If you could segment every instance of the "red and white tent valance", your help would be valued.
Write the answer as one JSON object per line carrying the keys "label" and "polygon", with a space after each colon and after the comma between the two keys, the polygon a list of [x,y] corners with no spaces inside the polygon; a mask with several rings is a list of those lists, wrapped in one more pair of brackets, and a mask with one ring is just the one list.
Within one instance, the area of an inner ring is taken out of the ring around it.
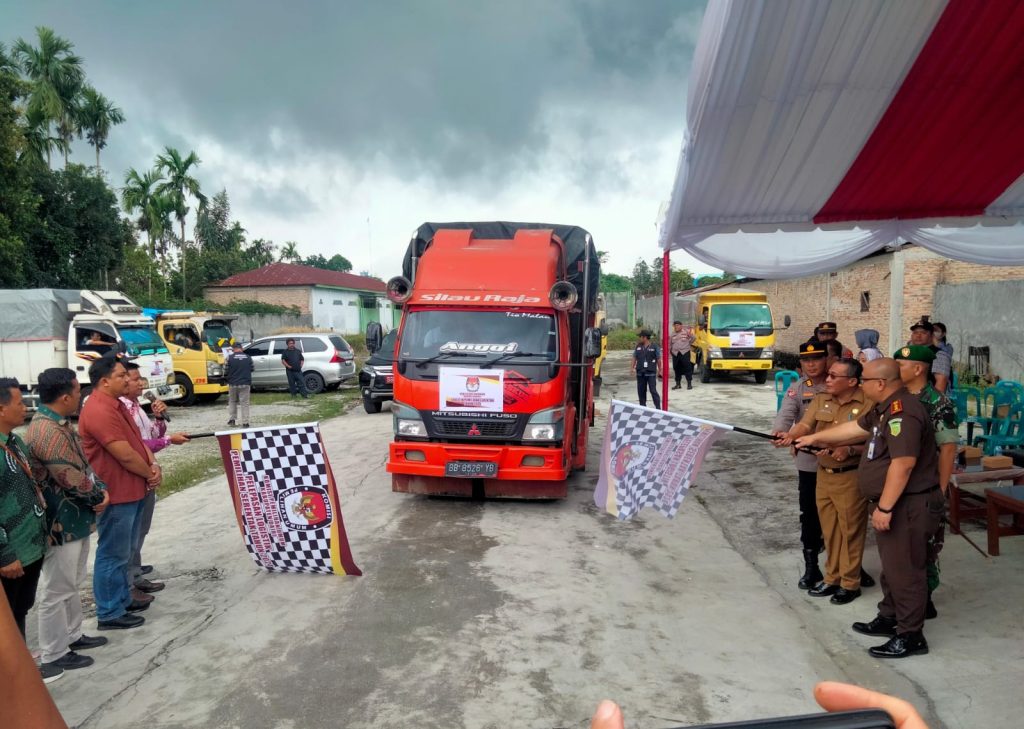
{"label": "red and white tent valance", "polygon": [[1005,0],[709,0],[689,81],[687,130],[672,196],[660,228],[660,244],[667,250],[680,248],[716,267],[751,276],[778,277],[832,270],[889,244],[910,240],[949,257],[992,264],[1024,264],[1024,1]]}

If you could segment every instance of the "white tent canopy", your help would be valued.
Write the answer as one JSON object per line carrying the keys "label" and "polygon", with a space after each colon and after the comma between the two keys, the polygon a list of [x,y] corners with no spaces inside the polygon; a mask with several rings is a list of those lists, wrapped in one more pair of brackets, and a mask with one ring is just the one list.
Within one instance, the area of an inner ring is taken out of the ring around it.
{"label": "white tent canopy", "polygon": [[888,245],[911,241],[948,257],[996,265],[1024,263],[1024,139],[1019,122],[1024,116],[1024,42],[1024,2],[993,0],[981,4],[967,0],[831,0],[709,0],[690,77],[686,135],[670,202],[660,226],[660,244],[665,250],[682,249],[712,266],[748,276],[781,277],[833,270]]}

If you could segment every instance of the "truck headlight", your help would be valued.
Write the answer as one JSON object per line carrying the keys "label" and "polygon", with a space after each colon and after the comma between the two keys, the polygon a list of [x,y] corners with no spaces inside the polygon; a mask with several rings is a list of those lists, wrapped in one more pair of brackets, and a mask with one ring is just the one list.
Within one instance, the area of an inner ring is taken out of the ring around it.
{"label": "truck headlight", "polygon": [[371,379],[375,377],[376,373],[375,368],[371,365],[363,365],[362,372],[368,375]]}
{"label": "truck headlight", "polygon": [[524,431],[523,441],[559,441],[563,439],[564,433],[565,407],[539,411],[531,417]]}
{"label": "truck headlight", "polygon": [[708,346],[708,358],[722,358],[722,351],[720,347],[716,346]]}
{"label": "truck headlight", "polygon": [[415,409],[396,401],[393,406],[393,428],[396,436],[400,436],[414,438],[423,438],[427,437],[427,431],[420,415]]}
{"label": "truck headlight", "polygon": [[766,347],[762,349],[760,357],[763,359],[773,359],[774,351],[772,347]]}
{"label": "truck headlight", "polygon": [[396,434],[401,436],[414,437],[426,437],[426,431],[422,420],[396,419]]}
{"label": "truck headlight", "polygon": [[207,375],[211,378],[218,377],[222,376],[223,372],[223,367],[218,362],[208,361],[206,364]]}

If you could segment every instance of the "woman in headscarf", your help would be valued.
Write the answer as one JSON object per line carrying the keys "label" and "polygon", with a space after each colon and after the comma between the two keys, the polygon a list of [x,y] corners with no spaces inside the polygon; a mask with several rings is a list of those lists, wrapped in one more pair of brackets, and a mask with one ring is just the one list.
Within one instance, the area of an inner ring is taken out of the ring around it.
{"label": "woman in headscarf", "polygon": [[865,363],[881,358],[884,356],[877,346],[879,338],[879,331],[871,329],[862,329],[855,332],[855,340],[860,350],[857,357],[860,362]]}

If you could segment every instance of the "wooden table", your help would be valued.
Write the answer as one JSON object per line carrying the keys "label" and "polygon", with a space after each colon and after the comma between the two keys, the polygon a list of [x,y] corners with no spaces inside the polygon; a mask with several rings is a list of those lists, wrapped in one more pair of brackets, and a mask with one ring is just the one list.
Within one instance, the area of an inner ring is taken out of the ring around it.
{"label": "wooden table", "polygon": [[[1024,486],[1016,485],[985,490],[987,513],[988,552],[993,556],[999,556],[999,540],[1001,536],[1024,535]],[[1000,517],[1007,514],[1011,515],[1011,521],[1009,525],[1001,523]]]}
{"label": "wooden table", "polygon": [[[991,492],[999,493],[1003,490],[986,489],[984,494],[971,493],[961,487],[970,484],[990,484],[1001,481],[1010,481],[1016,486],[1024,486],[1024,468],[1014,466],[1013,468],[987,471],[965,472],[954,473],[955,484],[951,484],[949,498],[950,507],[949,520],[952,533],[959,533],[962,520],[972,518],[985,519],[989,529],[999,528],[999,522],[990,520],[987,496]],[[998,536],[995,536],[996,552],[992,552],[993,536],[990,530],[989,539],[990,553],[998,555]],[[997,514],[1016,513],[1003,504]],[[1013,523],[1019,522],[1015,515]],[[1011,534],[1016,532],[1005,532]],[[1001,499],[1000,504],[1004,503]]]}

